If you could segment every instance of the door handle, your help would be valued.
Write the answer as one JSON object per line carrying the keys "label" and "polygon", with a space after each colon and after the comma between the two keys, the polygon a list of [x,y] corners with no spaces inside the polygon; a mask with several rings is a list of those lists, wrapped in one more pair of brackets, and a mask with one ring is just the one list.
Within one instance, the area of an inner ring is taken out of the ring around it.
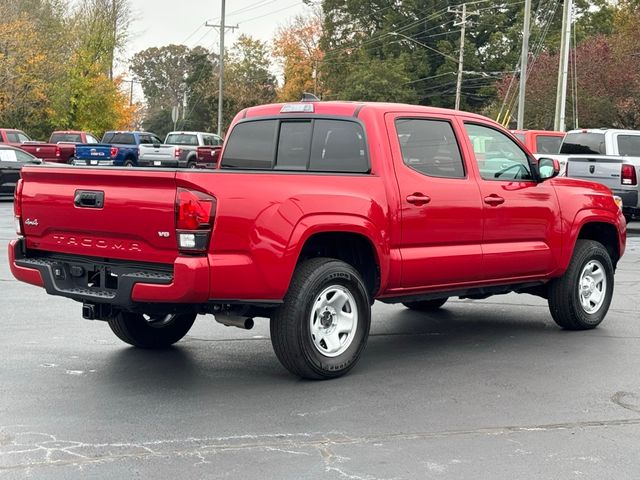
{"label": "door handle", "polygon": [[407,202],[415,205],[419,206],[427,204],[431,201],[430,197],[418,192],[415,193],[406,197]]}
{"label": "door handle", "polygon": [[497,206],[504,203],[505,199],[495,194],[490,195],[484,198],[484,202],[489,205],[493,206]]}

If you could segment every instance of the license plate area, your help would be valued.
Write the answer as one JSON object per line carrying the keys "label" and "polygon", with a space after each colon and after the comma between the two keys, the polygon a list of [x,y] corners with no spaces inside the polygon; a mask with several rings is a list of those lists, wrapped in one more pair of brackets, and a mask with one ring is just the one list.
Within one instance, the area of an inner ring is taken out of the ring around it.
{"label": "license plate area", "polygon": [[160,166],[162,162],[160,161],[155,161],[153,162],[154,166]]}

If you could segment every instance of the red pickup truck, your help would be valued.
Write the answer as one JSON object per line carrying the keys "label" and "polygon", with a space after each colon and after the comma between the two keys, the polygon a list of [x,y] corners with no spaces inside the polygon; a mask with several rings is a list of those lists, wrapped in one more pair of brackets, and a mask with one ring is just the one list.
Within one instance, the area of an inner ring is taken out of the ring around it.
{"label": "red pickup truck", "polygon": [[441,307],[449,297],[479,299],[512,291],[547,297],[552,318],[563,328],[574,330],[595,328],[603,320],[611,303],[616,266],[625,249],[626,222],[608,187],[558,176],[558,163],[548,159],[537,160],[505,129],[485,117],[457,111],[399,104],[320,102],[270,105],[247,108],[233,120],[217,170],[25,167],[16,192],[15,213],[20,237],[9,244],[9,260],[14,277],[83,303],[84,318],[106,320],[115,334],[126,343],[145,348],[162,348],[179,341],[189,330],[198,314],[212,314],[223,324],[250,328],[254,317],[270,317],[271,339],[278,358],[294,374],[313,379],[336,377],[352,369],[367,343],[373,301],[401,304],[424,313]]}
{"label": "red pickup truck", "polygon": [[48,162],[71,164],[74,162],[77,144],[95,144],[99,141],[89,133],[80,131],[56,131],[51,134],[48,143],[40,142],[30,142],[22,144],[19,147],[34,156]]}
{"label": "red pickup truck", "polygon": [[26,142],[30,142],[31,138],[22,131],[21,130],[0,128],[0,143],[7,144],[19,147]]}

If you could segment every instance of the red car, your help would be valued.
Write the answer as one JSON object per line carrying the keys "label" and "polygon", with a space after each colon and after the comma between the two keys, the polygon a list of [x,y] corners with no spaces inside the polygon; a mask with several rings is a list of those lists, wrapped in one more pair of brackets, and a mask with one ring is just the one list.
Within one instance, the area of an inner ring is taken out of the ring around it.
{"label": "red car", "polygon": [[38,142],[31,142],[20,145],[20,148],[40,159],[47,162],[62,163],[72,164],[75,160],[76,144],[97,144],[98,140],[94,136],[87,132],[79,131],[56,131],[51,134],[48,143]]}
{"label": "red car", "polygon": [[178,341],[188,332],[198,314],[213,314],[219,323],[250,328],[255,317],[270,318],[272,344],[281,363],[294,374],[315,379],[336,377],[352,369],[366,346],[373,302],[399,303],[424,313],[442,307],[449,297],[480,299],[510,292],[527,293],[548,299],[551,316],[561,327],[571,330],[594,329],[606,316],[612,297],[615,268],[625,249],[626,223],[610,190],[598,184],[558,177],[557,161],[536,158],[499,124],[482,116],[457,111],[409,105],[341,102],[262,105],[244,110],[232,122],[217,170],[134,170],[122,168],[67,169],[55,166],[25,166],[16,194],[15,211],[19,237],[9,245],[10,268],[17,279],[45,288],[48,293],[80,301],[84,318],[106,320],[117,337],[141,348],[164,348]]}

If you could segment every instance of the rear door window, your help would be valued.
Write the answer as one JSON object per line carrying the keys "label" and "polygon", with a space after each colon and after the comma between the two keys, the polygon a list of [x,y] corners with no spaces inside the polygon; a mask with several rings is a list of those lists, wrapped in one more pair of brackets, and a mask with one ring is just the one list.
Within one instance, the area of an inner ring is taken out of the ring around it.
{"label": "rear door window", "polygon": [[465,178],[465,172],[459,148],[451,124],[446,121],[427,119],[401,119],[396,120],[396,129],[400,143],[404,163],[410,168],[428,176],[450,178]]}
{"label": "rear door window", "polygon": [[11,143],[20,143],[19,138],[17,132],[7,132],[6,134],[8,142]]}
{"label": "rear door window", "polygon": [[559,153],[563,138],[562,136],[538,135],[536,139],[536,152],[544,154],[557,154]]}
{"label": "rear door window", "polygon": [[617,139],[618,145],[619,154],[625,156],[633,156],[640,157],[640,135],[618,135]]}
{"label": "rear door window", "polygon": [[565,137],[560,150],[560,154],[605,154],[605,135],[602,133],[578,132],[574,133],[568,133]]}
{"label": "rear door window", "polygon": [[278,120],[271,120],[253,121],[240,123],[235,126],[228,140],[221,166],[223,168],[248,169],[272,169],[273,165]]}

